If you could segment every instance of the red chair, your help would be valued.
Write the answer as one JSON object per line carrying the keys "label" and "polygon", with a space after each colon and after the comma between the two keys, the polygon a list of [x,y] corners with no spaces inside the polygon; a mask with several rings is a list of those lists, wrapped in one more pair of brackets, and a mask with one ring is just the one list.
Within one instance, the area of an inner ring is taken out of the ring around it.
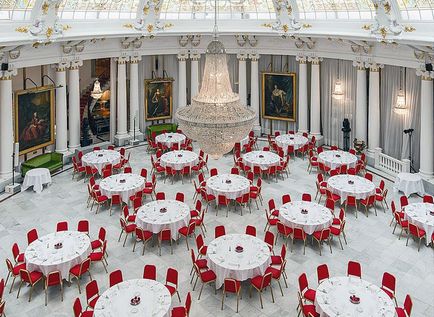
{"label": "red chair", "polygon": [[180,296],[178,290],[178,272],[177,270],[172,268],[168,268],[167,271],[166,276],[166,280],[165,285],[166,287],[169,291],[172,296],[176,293],[180,303],[181,301]]}
{"label": "red chair", "polygon": [[320,253],[320,257],[322,254],[321,250],[322,248],[322,243],[325,241],[329,246],[331,252],[332,254],[332,250],[330,240],[330,228],[326,228],[319,231],[315,231],[312,236],[313,236],[314,240],[318,242],[319,249]]}
{"label": "red chair", "polygon": [[423,200],[424,203],[429,203],[434,204],[434,197],[429,195],[424,195]]}
{"label": "red chair", "polygon": [[31,288],[29,294],[29,301],[30,303],[31,299],[34,287],[38,282],[43,280],[43,275],[41,272],[35,271],[29,272],[28,270],[24,269],[20,269],[19,274],[21,279],[18,291],[17,298],[19,298],[20,291],[23,284],[28,284]]}
{"label": "red chair", "polygon": [[84,233],[88,235],[89,235],[89,221],[85,219],[79,221],[77,227],[77,231]]}
{"label": "red chair", "polygon": [[[398,224],[401,228],[401,230],[399,236],[399,241],[404,231],[408,234],[409,228],[409,224],[408,220],[404,220],[404,216],[399,213],[400,212],[395,212],[394,215],[395,221],[395,225],[392,233],[394,234],[395,231]],[[392,201],[392,207],[394,206]]]}
{"label": "red chair", "polygon": [[99,294],[99,290],[98,285],[96,280],[91,280],[86,286],[86,292],[87,308],[91,308],[94,309],[95,305],[98,300],[100,296]]}
{"label": "red chair", "polygon": [[225,278],[222,290],[223,290],[222,295],[221,311],[222,309],[223,311],[224,301],[224,300],[227,295],[227,293],[232,293],[236,294],[237,298],[237,308],[236,312],[238,313],[239,309],[239,300],[241,296],[241,282],[237,280],[230,278]]}
{"label": "red chair", "polygon": [[361,267],[360,263],[353,261],[349,261],[348,264],[347,272],[347,276],[353,276],[361,278]]}
{"label": "red chair", "polygon": [[282,204],[290,203],[291,201],[291,199],[290,194],[284,194],[282,197]]}
{"label": "red chair", "polygon": [[245,232],[248,236],[249,235],[256,237],[256,227],[249,225],[247,225],[246,228]]}
{"label": "red chair", "polygon": [[187,249],[189,250],[188,238],[195,234],[196,223],[194,222],[189,222],[188,226],[181,227],[178,231],[178,242],[180,236],[184,236],[186,241]]}
{"label": "red chair", "polygon": [[68,229],[68,222],[66,221],[61,221],[63,222],[58,222],[56,226],[56,232],[67,231]]}
{"label": "red chair", "polygon": [[364,177],[368,180],[372,182],[373,180],[373,174],[372,174],[368,172],[367,172]]}
{"label": "red chair", "polygon": [[157,192],[156,196],[156,200],[163,200],[167,199],[165,197],[165,193],[163,192]]}
{"label": "red chair", "polygon": [[142,242],[143,244],[142,255],[144,255],[145,249],[146,244],[152,239],[153,235],[154,234],[150,231],[142,229],[143,228],[136,227],[135,230],[135,239],[133,247],[133,252],[135,252],[136,243],[138,242]]}
{"label": "red chair", "polygon": [[323,174],[318,174],[317,177],[316,184],[317,190],[315,198],[316,201],[318,194],[320,194],[320,196],[318,202],[319,203],[320,203],[322,196],[326,195],[327,187],[327,182],[324,181],[324,177]]}
{"label": "red chair", "polygon": [[0,303],[3,299],[4,292],[5,286],[5,282],[3,278],[0,281]]}
{"label": "red chair", "polygon": [[179,191],[176,195],[175,201],[176,200],[182,202],[184,202],[184,194],[180,192]]}
{"label": "red chair", "polygon": [[132,172],[132,168],[129,166],[128,166],[124,168],[124,173],[127,174],[133,173]]}
{"label": "red chair", "polygon": [[315,290],[309,288],[307,277],[305,273],[303,273],[299,276],[298,280],[299,288],[299,292],[303,299],[313,303],[315,302],[316,292]]}
{"label": "red chair", "polygon": [[375,202],[380,202],[384,212],[385,212],[385,209],[388,208],[387,202],[386,198],[388,193],[388,189],[386,189],[380,194],[375,193]]}
{"label": "red chair", "polygon": [[280,281],[280,280],[282,276],[285,283],[285,287],[288,288],[285,275],[286,259],[285,261],[284,259],[279,268],[278,268],[271,266],[270,266],[266,269],[265,274],[270,273],[272,274],[272,278],[277,281],[281,292],[282,296],[284,296]]}
{"label": "red chair", "polygon": [[38,239],[38,233],[36,229],[31,229],[27,234],[27,238],[29,246],[33,241],[34,241]]}
{"label": "red chair", "polygon": [[84,180],[85,182],[87,178],[94,177],[98,172],[97,168],[93,167],[92,167],[88,165],[89,166],[85,166],[85,175]]}
{"label": "red chair", "polygon": [[93,315],[93,311],[83,311],[82,306],[82,305],[79,298],[76,298],[73,305],[74,317],[92,317]]}
{"label": "red chair", "polygon": [[306,234],[302,228],[295,228],[294,227],[292,236],[290,236],[292,241],[291,246],[291,251],[292,253],[294,242],[294,240],[303,240],[304,247],[303,249],[303,253],[305,256],[306,240]]}
{"label": "red chair", "polygon": [[329,279],[329,270],[327,264],[322,264],[317,267],[317,272],[318,284],[320,284],[323,280],[328,279]]}
{"label": "red chair", "polygon": [[196,238],[196,244],[199,258],[201,256],[206,256],[207,252],[207,246],[204,244],[203,237],[200,233]]}
{"label": "red chair", "polygon": [[408,241],[410,236],[412,236],[414,238],[412,239],[416,238],[419,240],[418,243],[418,253],[420,249],[421,240],[424,238],[426,238],[426,231],[420,228],[416,225],[410,222],[408,224],[408,229],[409,235],[408,233],[407,239],[406,246],[408,246]]}
{"label": "red chair", "polygon": [[396,291],[396,280],[395,276],[387,272],[384,272],[383,275],[382,280],[382,284],[381,288],[391,299],[395,301],[395,305],[397,306],[396,294],[395,289]]}
{"label": "red chair", "polygon": [[325,207],[329,209],[332,214],[334,214],[335,203],[334,202],[332,199],[326,199]]}
{"label": "red chair", "polygon": [[123,233],[125,233],[125,238],[123,244],[123,246],[124,248],[128,235],[129,234],[131,233],[132,237],[136,228],[136,224],[135,223],[127,224],[125,220],[122,218],[120,218],[120,222],[121,230],[118,240],[119,243]]}
{"label": "red chair", "polygon": [[218,175],[218,170],[216,168],[212,168],[210,171],[210,177],[212,177]]}
{"label": "red chair", "polygon": [[181,174],[181,179],[183,185],[184,177],[186,176],[190,178],[191,178],[191,170],[190,166],[185,166],[180,170],[179,171],[180,176]]}
{"label": "red chair", "polygon": [[5,309],[5,301],[1,301],[0,304],[0,317],[5,317],[4,311]]}
{"label": "red chair", "polygon": [[404,301],[404,307],[397,307],[395,308],[397,316],[398,317],[409,317],[411,316],[412,306],[413,306],[412,301],[410,295],[407,294]]}
{"label": "red chair", "polygon": [[19,263],[14,266],[10,260],[8,259],[6,259],[6,266],[7,264],[8,273],[7,278],[5,284],[6,285],[9,279],[9,277],[13,277],[13,278],[9,293],[11,293],[14,285],[15,280],[20,274],[20,270],[22,269],[26,269],[26,264],[24,263]]}
{"label": "red chair", "polygon": [[122,271],[118,269],[114,271],[109,274],[109,287],[111,287],[122,282],[123,282],[123,278]]}
{"label": "red chair", "polygon": [[61,296],[61,300],[63,303],[63,282],[60,271],[55,271],[48,273],[45,279],[45,306],[47,306],[48,291],[48,287],[59,285],[60,286]]}
{"label": "red chair", "polygon": [[158,234],[158,240],[159,254],[161,257],[161,243],[164,241],[170,241],[171,253],[172,255],[173,253],[172,241],[171,230],[167,228],[168,229],[162,229]]}
{"label": "red chair", "polygon": [[90,260],[91,258],[92,263],[99,262],[101,262],[106,272],[107,273],[108,273],[106,265],[108,265],[107,261],[105,257],[107,246],[107,241],[106,239],[103,243],[101,250],[102,251],[98,251],[92,252],[89,256]]}
{"label": "red chair", "polygon": [[199,200],[196,201],[195,209],[190,210],[190,214],[191,218],[194,218],[199,216],[202,210],[202,202]]}
{"label": "red chair", "polygon": [[346,197],[348,198],[345,201],[345,212],[347,212],[347,207],[350,206],[356,207],[355,208],[355,214],[357,219],[358,217],[358,209],[356,197],[351,195]]}
{"label": "red chair", "polygon": [[112,170],[110,169],[103,169],[102,172],[102,178],[106,178],[112,176]]}
{"label": "red chair", "polygon": [[217,239],[217,238],[222,236],[226,234],[224,225],[220,225],[215,227],[215,239]]}
{"label": "red chair", "polygon": [[231,174],[238,175],[239,175],[239,169],[237,167],[233,167],[232,169],[231,167]]}
{"label": "red chair", "polygon": [[271,265],[274,266],[280,266],[286,258],[286,255],[287,249],[285,244],[282,244],[280,255],[271,255]]}
{"label": "red chair", "polygon": [[191,274],[193,273],[194,269],[194,265],[196,264],[200,271],[201,270],[205,270],[209,269],[207,264],[207,260],[205,259],[197,259],[196,257],[193,249],[190,250],[191,254],[192,266],[190,273],[190,275],[192,275],[192,279],[191,278],[190,285],[195,277],[196,276]]}
{"label": "red chair", "polygon": [[78,163],[76,157],[72,157],[73,171],[72,180],[73,180],[76,174],[80,176],[84,174],[85,174],[85,167],[80,164],[82,163]]}
{"label": "red chair", "polygon": [[177,171],[171,167],[170,166],[166,166],[165,169],[165,174],[164,183],[165,183],[168,176],[170,176],[172,179],[172,183],[173,185],[173,180],[177,173]]}
{"label": "red chair", "polygon": [[330,232],[333,236],[337,236],[338,237],[341,248],[343,251],[343,246],[340,237],[341,233],[344,239],[346,245],[347,244],[345,232],[344,231],[346,222],[343,218],[341,221],[340,219],[340,223],[338,227],[336,226],[331,226],[330,228]]}
{"label": "red chair", "polygon": [[275,237],[273,233],[269,231],[266,231],[264,239],[264,241],[268,246],[271,252],[274,254],[273,248],[274,248],[275,241]]}
{"label": "red chair", "polygon": [[[25,262],[24,253],[20,253],[20,251],[19,247],[17,243],[14,243],[12,246],[12,252],[15,263],[20,263]],[[0,299],[2,298],[0,295]]]}
{"label": "red chair", "polygon": [[189,291],[188,293],[185,301],[185,305],[172,308],[171,313],[171,317],[189,317],[189,314],[191,306],[191,295]]}
{"label": "red chair", "polygon": [[97,205],[96,215],[99,212],[100,206],[105,204],[108,203],[109,198],[105,195],[102,195],[100,191],[99,190],[93,192],[93,199],[91,207],[91,211],[93,208],[94,204],[98,204]]}
{"label": "red chair", "polygon": [[144,279],[155,280],[156,280],[156,266],[154,265],[146,265],[144,266],[143,277]]}
{"label": "red chair", "polygon": [[279,221],[277,217],[274,216],[265,209],[266,216],[267,222],[265,226],[264,231],[266,231],[272,227],[275,226],[277,226],[278,221]]}
{"label": "red chair", "polygon": [[[134,223],[136,219],[136,214],[129,214],[129,209],[127,205],[125,205],[122,209],[124,219],[127,224],[132,223]],[[135,203],[137,202],[136,200]]]}
{"label": "red chair", "polygon": [[216,275],[213,271],[209,269],[205,270],[200,270],[196,263],[195,265],[194,263],[194,267],[197,275],[196,280],[193,287],[193,291],[195,290],[196,284],[198,280],[199,279],[200,279],[202,283],[200,291],[198,298],[199,301],[201,296],[201,295],[204,285],[212,283],[216,281]]}
{"label": "red chair", "polygon": [[230,200],[225,197],[227,196],[222,195],[218,195],[217,197],[217,201],[216,216],[217,216],[219,208],[219,206],[225,206],[226,208],[226,217],[228,217],[229,207]]}
{"label": "red chair", "polygon": [[123,202],[120,195],[118,194],[113,194],[110,200],[110,208],[109,213],[110,211],[110,217],[112,214],[112,207],[116,205],[120,206],[120,208],[122,208]]}
{"label": "red chair", "polygon": [[345,217],[345,212],[343,208],[340,208],[340,209],[339,213],[338,218],[334,217],[332,223],[332,225],[336,225],[340,226],[340,224],[344,221]]}
{"label": "red chair", "polygon": [[326,195],[327,199],[330,199],[334,201],[334,203],[338,202],[342,199],[341,198],[339,195],[335,194],[333,194],[330,190],[326,189]]}
{"label": "red chair", "polygon": [[302,313],[304,317],[320,317],[319,313],[315,310],[315,305],[311,304],[305,304],[299,292],[298,295],[298,300],[299,302],[297,308],[299,308],[300,309],[299,314]]}
{"label": "red chair", "polygon": [[261,307],[263,309],[262,295],[262,291],[266,289],[268,287],[270,287],[272,297],[272,301],[274,304],[274,296],[272,286],[271,287],[272,274],[270,271],[269,273],[265,273],[263,276],[261,275],[254,277],[250,280],[251,285],[249,293],[249,294],[251,298],[251,294],[252,288],[254,288],[259,292]]}
{"label": "red chair", "polygon": [[302,201],[311,202],[312,198],[311,200],[311,195],[307,193],[303,193],[302,196]]}
{"label": "red chair", "polygon": [[279,211],[276,207],[274,199],[273,198],[269,200],[268,203],[269,212],[272,216],[277,217],[279,216]]}
{"label": "red chair", "polygon": [[[276,226],[277,226],[277,230],[278,236],[281,235],[283,239],[287,239],[290,238],[291,233],[292,235],[293,230],[291,227],[287,226],[281,222],[279,221]],[[277,243],[277,239],[276,237],[276,241]]]}
{"label": "red chair", "polygon": [[400,199],[401,210],[402,210],[409,204],[408,199],[406,196],[401,196]]}
{"label": "red chair", "polygon": [[89,268],[90,270],[91,259],[89,258],[84,259],[81,263],[76,265],[70,269],[69,274],[68,282],[71,283],[71,278],[76,278],[78,288],[80,293],[81,295],[81,291],[79,279],[86,273],[87,273],[92,281],[92,277]]}

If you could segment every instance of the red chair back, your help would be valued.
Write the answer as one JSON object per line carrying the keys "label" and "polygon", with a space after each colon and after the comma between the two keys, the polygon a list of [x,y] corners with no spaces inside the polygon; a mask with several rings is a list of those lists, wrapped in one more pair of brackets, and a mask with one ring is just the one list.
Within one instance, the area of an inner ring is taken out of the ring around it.
{"label": "red chair back", "polygon": [[124,168],[124,173],[132,173],[132,168],[128,166]]}
{"label": "red chair back", "polygon": [[[19,247],[17,243],[14,243],[12,246],[12,253],[15,260],[16,260],[20,253],[20,251]],[[2,298],[0,295],[0,299]]]}
{"label": "red chair back", "polygon": [[237,167],[233,167],[232,169],[231,167],[231,174],[238,175],[239,175],[239,171]]}
{"label": "red chair back", "polygon": [[29,244],[30,244],[34,241],[38,239],[38,234],[36,229],[31,229],[27,234],[28,245]]}
{"label": "red chair back", "polygon": [[145,265],[144,267],[143,278],[145,279],[156,280],[156,266],[154,265]]}
{"label": "red chair back", "polygon": [[175,269],[169,267],[167,270],[166,277],[166,285],[171,285],[175,286],[176,289],[178,285],[178,271]]}
{"label": "red chair back", "polygon": [[160,231],[158,236],[160,241],[170,241],[171,239],[171,230],[168,228],[164,229],[163,229]]}
{"label": "red chair back", "polygon": [[68,223],[65,221],[61,221],[63,222],[58,222],[56,226],[56,230],[57,232],[66,231],[68,230]]}
{"label": "red chair back", "polygon": [[220,225],[215,227],[215,238],[217,238],[226,234],[225,229],[226,228],[222,225]]}
{"label": "red chair back", "polygon": [[355,276],[361,278],[361,267],[360,263],[352,261],[349,261],[348,264],[347,275],[350,276]]}
{"label": "red chair back", "polygon": [[318,283],[319,285],[324,279],[328,279],[329,277],[329,272],[327,264],[322,264],[317,267],[317,271]]}
{"label": "red chair back", "polygon": [[424,203],[429,203],[433,204],[434,203],[434,199],[433,196],[428,195],[424,195],[423,200]]}
{"label": "red chair back", "polygon": [[418,226],[410,222],[408,223],[409,233],[412,235],[419,238],[423,236],[424,234]]}
{"label": "red chair back", "polygon": [[308,282],[307,277],[305,273],[303,273],[299,276],[298,280],[299,288],[300,293],[303,294],[304,290],[308,288]]}
{"label": "red chair back", "polygon": [[290,194],[284,194],[282,197],[282,204],[285,204],[291,202],[291,199]]}
{"label": "red chair back", "polygon": [[111,287],[119,283],[123,282],[123,278],[122,271],[120,270],[116,270],[112,272],[111,272],[109,276],[109,287]]}
{"label": "red chair back", "polygon": [[237,281],[235,279],[229,278],[225,278],[224,283],[224,291],[226,292],[233,293],[237,293],[239,289],[238,285],[239,285]]}
{"label": "red chair back", "polygon": [[192,299],[191,301],[191,296],[190,292],[188,292],[185,302],[186,315],[189,316],[189,314],[191,307]]}
{"label": "red chair back", "polygon": [[401,209],[402,209],[406,206],[408,205],[408,198],[406,196],[402,196],[400,197],[400,201]]}
{"label": "red chair back", "polygon": [[79,298],[76,298],[73,305],[74,317],[80,317],[82,313],[82,306],[81,302]]}
{"label": "red chair back", "polygon": [[158,192],[156,195],[156,200],[165,200],[165,193],[163,192]]}
{"label": "red chair back", "polygon": [[98,285],[96,280],[91,280],[86,286],[86,297],[88,304],[94,297],[99,296],[99,290]]}
{"label": "red chair back", "polygon": [[407,314],[407,316],[410,316],[411,315],[412,307],[412,301],[410,295],[407,294],[405,299],[404,302],[404,309]]}
{"label": "red chair back", "polygon": [[[45,282],[47,286],[60,285],[62,281],[62,279],[60,271],[54,271],[47,274],[46,278]],[[1,295],[0,297],[1,299]]]}
{"label": "red chair back", "polygon": [[263,276],[261,285],[260,289],[262,290],[266,287],[268,287],[271,283],[272,277],[272,273],[270,272],[268,273],[267,273]]}
{"label": "red chair back", "polygon": [[265,234],[264,241],[267,245],[268,244],[271,249],[273,248],[275,241],[275,237],[273,233],[269,231],[268,230]]}
{"label": "red chair back", "polygon": [[248,226],[247,224],[245,233],[248,235],[255,236],[256,238],[256,227],[249,225]]}
{"label": "red chair back", "polygon": [[227,196],[222,195],[218,195],[218,205],[223,205],[227,206],[229,204],[229,200],[225,197]]}
{"label": "red chair back", "polygon": [[85,219],[83,220],[81,220],[78,222],[77,231],[82,232],[88,234],[89,234],[89,221]]}
{"label": "red chair back", "polygon": [[214,176],[218,175],[218,170],[216,168],[212,168],[210,171],[210,175],[211,177]]}
{"label": "red chair back", "polygon": [[79,275],[81,275],[87,272],[88,272],[89,268],[90,268],[91,260],[92,259],[88,258],[86,259],[81,263],[80,268]]}
{"label": "red chair back", "polygon": [[184,202],[184,194],[180,192],[179,191],[176,195],[176,198],[175,198],[177,201]]}
{"label": "red chair back", "polygon": [[395,293],[396,285],[396,280],[395,276],[387,272],[385,272],[383,273],[382,282],[382,288],[385,288],[391,291],[393,292],[391,293]]}
{"label": "red chair back", "polygon": [[302,196],[302,201],[310,202],[312,201],[311,196],[310,194],[306,193],[305,192]]}
{"label": "red chair back", "polygon": [[329,198],[327,198],[326,202],[325,207],[329,209],[333,212],[335,208],[335,204],[333,200]]}
{"label": "red chair back", "polygon": [[370,181],[372,182],[373,180],[373,174],[367,172],[365,175],[365,178]]}

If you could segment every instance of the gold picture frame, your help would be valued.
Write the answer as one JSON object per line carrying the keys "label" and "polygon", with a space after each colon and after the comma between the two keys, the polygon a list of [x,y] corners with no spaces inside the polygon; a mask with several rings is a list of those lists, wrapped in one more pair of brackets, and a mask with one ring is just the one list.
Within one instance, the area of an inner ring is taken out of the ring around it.
{"label": "gold picture frame", "polygon": [[54,144],[54,120],[55,94],[53,85],[49,85],[17,91],[14,92],[15,143],[19,143],[19,155],[26,154],[47,146]]}
{"label": "gold picture frame", "polygon": [[262,74],[262,99],[261,110],[262,118],[267,119],[295,122],[296,120],[296,73],[286,73],[264,72]]}
{"label": "gold picture frame", "polygon": [[149,79],[145,80],[145,120],[148,121],[170,119],[172,118],[173,104],[173,86],[174,78],[158,78],[156,79]]}

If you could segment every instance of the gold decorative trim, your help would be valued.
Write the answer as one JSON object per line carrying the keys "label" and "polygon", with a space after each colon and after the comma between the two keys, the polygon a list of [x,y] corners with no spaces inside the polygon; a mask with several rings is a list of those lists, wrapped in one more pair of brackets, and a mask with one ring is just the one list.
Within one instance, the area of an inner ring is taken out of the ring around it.
{"label": "gold decorative trim", "polygon": [[404,27],[404,32],[412,32],[416,31],[416,28],[410,25],[408,25]]}
{"label": "gold decorative trim", "polygon": [[154,25],[152,24],[148,24],[146,28],[148,32],[148,33],[152,33],[154,29]]}
{"label": "gold decorative trim", "polygon": [[133,24],[129,23],[125,23],[127,24],[123,24],[124,29],[125,28],[129,28],[132,29],[133,28]]}
{"label": "gold decorative trim", "polygon": [[64,30],[62,31],[66,31],[72,28],[70,25],[63,25],[62,29]]}
{"label": "gold decorative trim", "polygon": [[372,26],[372,24],[366,24],[362,26],[362,29],[367,30],[371,30]]}
{"label": "gold decorative trim", "polygon": [[312,28],[312,24],[306,23],[305,23],[301,26],[306,29],[307,28]]}
{"label": "gold decorative trim", "polygon": [[25,26],[19,26],[21,27],[17,27],[15,30],[16,32],[23,33],[27,33],[29,31],[29,27]]}
{"label": "gold decorative trim", "polygon": [[54,31],[52,27],[48,27],[46,33],[46,35],[48,39],[53,35]]}
{"label": "gold decorative trim", "polygon": [[44,2],[41,8],[42,11],[44,15],[47,15],[49,8],[49,4],[46,2]]}

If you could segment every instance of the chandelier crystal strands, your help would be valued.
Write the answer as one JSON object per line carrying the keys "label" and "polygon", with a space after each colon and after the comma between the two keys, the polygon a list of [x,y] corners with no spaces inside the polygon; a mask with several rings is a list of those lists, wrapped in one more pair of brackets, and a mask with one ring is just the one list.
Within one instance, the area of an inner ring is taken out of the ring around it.
{"label": "chandelier crystal strands", "polygon": [[404,70],[404,75],[401,73],[403,73],[402,68],[400,70],[400,87],[397,95],[396,104],[395,104],[393,109],[395,113],[399,115],[403,115],[407,113],[407,109],[405,91],[404,93],[405,87],[403,90],[402,83],[402,77],[404,76],[404,83],[405,81],[405,72]]}
{"label": "chandelier crystal strands", "polygon": [[337,79],[334,86],[334,90],[332,94],[335,99],[339,100],[343,99],[344,93],[343,89],[343,85],[341,81],[340,80],[340,60],[338,60],[338,61]]}
{"label": "chandelier crystal strands", "polygon": [[254,111],[250,110],[247,106],[240,103],[239,95],[233,92],[231,86],[228,69],[226,52],[223,45],[217,38],[217,5],[215,5],[215,13],[214,38],[207,48],[204,72],[201,88],[198,94],[192,98],[191,105],[179,108],[176,114],[180,129],[190,138],[198,142],[201,149],[213,159],[217,159],[221,157],[232,149],[235,143],[246,137],[253,127],[253,123],[256,115]]}

